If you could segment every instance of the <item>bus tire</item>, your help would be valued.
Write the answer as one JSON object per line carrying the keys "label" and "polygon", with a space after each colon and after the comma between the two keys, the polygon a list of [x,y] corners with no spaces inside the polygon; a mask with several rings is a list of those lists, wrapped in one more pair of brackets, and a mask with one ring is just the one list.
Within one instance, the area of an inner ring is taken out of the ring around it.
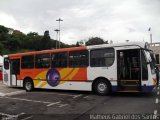
{"label": "bus tire", "polygon": [[95,93],[102,96],[107,95],[109,95],[111,92],[111,86],[109,82],[105,79],[99,79],[98,81],[97,79],[93,85],[93,89]]}
{"label": "bus tire", "polygon": [[34,88],[33,81],[30,79],[26,79],[24,82],[24,90],[25,88],[26,92],[29,92],[33,90]]}

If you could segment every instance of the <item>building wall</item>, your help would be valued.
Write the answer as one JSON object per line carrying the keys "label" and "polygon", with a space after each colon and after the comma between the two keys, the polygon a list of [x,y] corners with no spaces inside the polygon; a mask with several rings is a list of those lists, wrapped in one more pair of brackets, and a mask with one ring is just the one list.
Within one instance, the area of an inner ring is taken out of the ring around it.
{"label": "building wall", "polygon": [[152,50],[153,50],[155,57],[156,59],[156,55],[159,59],[158,63],[160,64],[160,42],[157,43],[153,43],[149,45],[151,47],[148,47]]}

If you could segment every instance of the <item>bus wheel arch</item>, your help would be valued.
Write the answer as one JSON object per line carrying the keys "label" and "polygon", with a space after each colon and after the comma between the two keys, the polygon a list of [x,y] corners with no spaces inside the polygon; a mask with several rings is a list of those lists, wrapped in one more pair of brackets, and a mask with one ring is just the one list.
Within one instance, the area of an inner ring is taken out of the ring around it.
{"label": "bus wheel arch", "polygon": [[32,78],[28,77],[26,77],[23,82],[23,86],[26,91],[29,92],[33,90],[34,88],[34,84]]}
{"label": "bus wheel arch", "polygon": [[106,78],[104,77],[99,77],[95,79],[92,84],[92,91],[97,94],[102,96],[107,95],[109,95],[111,93],[112,89],[110,81]]}

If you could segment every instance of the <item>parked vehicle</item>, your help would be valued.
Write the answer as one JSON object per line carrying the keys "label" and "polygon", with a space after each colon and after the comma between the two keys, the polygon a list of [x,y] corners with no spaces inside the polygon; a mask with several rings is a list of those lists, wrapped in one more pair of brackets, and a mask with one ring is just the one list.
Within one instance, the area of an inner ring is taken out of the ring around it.
{"label": "parked vehicle", "polygon": [[3,83],[9,86],[13,86],[24,87],[26,91],[30,91],[34,88],[57,89],[72,90],[76,90],[93,91],[98,94],[102,95],[106,95],[112,92],[149,92],[153,90],[157,83],[156,73],[155,68],[155,63],[152,57],[152,51],[148,49],[147,43],[143,42],[127,42],[129,43],[111,44],[105,44],[99,45],[68,48],[41,51],[24,53],[10,54],[4,56],[4,68],[3,72],[4,78]]}

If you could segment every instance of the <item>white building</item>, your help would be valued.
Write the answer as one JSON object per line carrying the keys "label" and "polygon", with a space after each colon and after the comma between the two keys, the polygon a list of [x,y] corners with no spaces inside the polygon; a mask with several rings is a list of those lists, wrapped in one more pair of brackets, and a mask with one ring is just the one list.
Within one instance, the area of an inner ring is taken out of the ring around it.
{"label": "white building", "polygon": [[154,43],[150,44],[150,49],[153,50],[157,64],[160,64],[160,42],[156,42],[158,43]]}

